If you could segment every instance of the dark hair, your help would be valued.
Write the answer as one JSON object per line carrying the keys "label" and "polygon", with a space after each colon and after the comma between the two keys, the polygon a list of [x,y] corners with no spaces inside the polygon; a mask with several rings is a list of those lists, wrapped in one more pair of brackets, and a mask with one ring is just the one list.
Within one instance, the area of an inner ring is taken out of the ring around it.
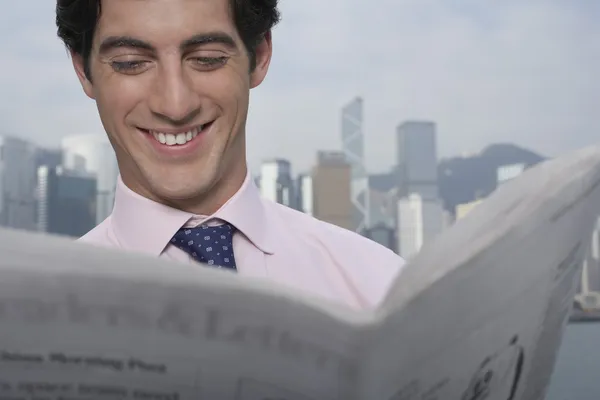
{"label": "dark hair", "polygon": [[[58,35],[70,51],[83,57],[86,76],[90,79],[89,61],[96,25],[101,13],[101,0],[57,0],[56,13],[56,22],[58,30]],[[277,6],[278,0],[229,0],[233,11],[234,21],[239,34],[243,41],[249,56],[251,70],[255,69],[256,57],[255,50],[266,34],[279,22],[280,16]]]}

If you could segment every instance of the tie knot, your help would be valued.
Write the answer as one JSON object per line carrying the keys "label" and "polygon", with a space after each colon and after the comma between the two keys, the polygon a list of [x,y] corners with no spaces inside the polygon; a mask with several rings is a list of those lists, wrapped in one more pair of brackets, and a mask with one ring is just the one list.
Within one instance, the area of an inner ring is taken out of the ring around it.
{"label": "tie knot", "polygon": [[213,237],[218,237],[224,240],[229,236],[232,236],[234,229],[232,225],[228,223],[221,224],[223,225],[209,226],[203,225],[198,227],[192,228],[180,228],[171,241],[173,242],[178,239],[183,240],[192,237],[197,238],[195,237],[202,236],[206,241]]}
{"label": "tie knot", "polygon": [[202,226],[194,228],[182,228],[175,234],[171,240],[171,244],[190,254],[197,261],[214,266],[235,269],[235,262],[233,250],[233,236],[235,229],[230,223],[226,223],[216,226]]}

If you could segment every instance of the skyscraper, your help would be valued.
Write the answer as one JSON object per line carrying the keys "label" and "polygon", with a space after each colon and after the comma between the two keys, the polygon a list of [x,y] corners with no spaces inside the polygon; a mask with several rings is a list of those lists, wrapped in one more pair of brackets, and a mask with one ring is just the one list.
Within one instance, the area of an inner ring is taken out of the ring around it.
{"label": "skyscraper", "polygon": [[274,159],[263,162],[261,166],[260,184],[259,185],[262,197],[289,207],[295,208],[294,182],[292,178],[291,165],[289,161],[281,159]]}
{"label": "skyscraper", "polygon": [[351,200],[351,179],[352,173],[351,166],[346,161],[345,154],[341,152],[318,152],[317,163],[312,172],[313,208],[313,216],[321,220],[338,226],[346,229],[353,230],[354,226],[353,219],[353,206]]}
{"label": "skyscraper", "polygon": [[94,175],[85,172],[67,171],[61,166],[53,167],[44,165],[38,168],[38,231],[73,237],[80,237],[96,226],[96,179]]}
{"label": "skyscraper", "polygon": [[579,290],[584,294],[591,292],[600,293],[600,218],[597,218],[591,238],[591,244],[589,247],[583,262],[584,262],[580,286]]}
{"label": "skyscraper", "polygon": [[298,176],[297,181],[296,189],[297,207],[298,210],[305,213],[309,215],[314,215],[313,208],[314,199],[313,182],[313,177],[309,174],[302,174]]}
{"label": "skyscraper", "polygon": [[5,136],[0,136],[0,226],[17,229],[28,230],[36,230],[36,147],[31,143],[21,139]]}
{"label": "skyscraper", "polygon": [[342,146],[345,157],[351,168],[351,200],[353,207],[353,230],[362,233],[369,225],[369,207],[368,184],[368,177],[365,163],[364,148],[363,115],[363,99],[359,97],[353,100],[342,109],[342,120],[341,124],[342,136]]}
{"label": "skyscraper", "polygon": [[398,189],[397,174],[395,170],[388,173],[369,175],[369,223],[363,235],[380,244],[394,251],[397,249],[397,242],[396,237]]}
{"label": "skyscraper", "polygon": [[53,168],[62,165],[63,154],[62,149],[58,148],[53,149],[43,148],[36,148],[36,174],[39,167],[44,166],[48,166],[49,168]]}
{"label": "skyscraper", "polygon": [[88,134],[65,137],[62,142],[62,147],[64,154],[63,165],[66,170],[75,171],[84,171],[96,175],[97,192],[96,211],[96,223],[100,223],[109,216],[113,208],[116,183],[119,171],[114,151],[105,135]]}
{"label": "skyscraper", "polygon": [[396,218],[398,194],[398,179],[396,169],[388,173],[369,175],[369,224],[368,229],[385,226],[394,229],[396,225]]}
{"label": "skyscraper", "polygon": [[58,148],[48,149],[49,148],[38,147],[36,150],[35,162],[36,184],[37,182],[36,191],[37,196],[36,199],[36,205],[35,210],[36,214],[35,219],[38,230],[40,226],[40,219],[39,212],[44,209],[40,204],[40,188],[38,178],[39,180],[39,167],[45,166],[51,169],[62,165],[63,154],[62,149]]}
{"label": "skyscraper", "polygon": [[438,195],[436,127],[435,123],[426,121],[409,121],[400,125],[397,129],[397,167],[399,187],[398,192],[397,225],[398,253],[405,258],[409,258],[418,252],[425,243],[442,231],[444,224],[443,207]]}
{"label": "skyscraper", "polygon": [[513,164],[501,166],[502,167],[497,168],[497,184],[500,185],[513,179],[517,177],[523,173],[529,167],[524,163],[516,163],[518,164]]}
{"label": "skyscraper", "polygon": [[401,197],[416,193],[426,198],[438,198],[437,154],[436,135],[436,127],[435,123],[426,121],[408,121],[397,127],[397,162],[399,177]]}
{"label": "skyscraper", "polygon": [[397,248],[398,252],[403,258],[408,259],[412,257],[419,252],[423,245],[439,234],[443,229],[443,210],[441,202],[437,199],[422,197],[418,192],[402,198],[398,201],[398,219],[397,234],[398,244]]}
{"label": "skyscraper", "polygon": [[396,229],[383,224],[376,224],[366,230],[364,236],[370,239],[395,252],[397,252],[397,248]]}

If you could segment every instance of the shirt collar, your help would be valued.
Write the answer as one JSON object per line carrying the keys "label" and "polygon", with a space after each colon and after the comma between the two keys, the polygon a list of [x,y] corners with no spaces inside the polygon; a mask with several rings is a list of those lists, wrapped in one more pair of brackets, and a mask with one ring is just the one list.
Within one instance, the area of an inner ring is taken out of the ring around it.
{"label": "shirt collar", "polygon": [[[192,219],[198,219],[196,215],[161,204],[146,198],[134,192],[127,187],[119,175],[116,187],[115,202],[111,218],[111,222],[117,239],[121,246],[127,249],[156,256],[160,255],[178,230]],[[265,253],[273,254],[273,237],[269,232],[271,224],[265,222],[267,217],[265,206],[249,172],[240,188],[215,214],[204,218],[206,222],[217,219],[225,221],[235,226],[237,230],[247,237],[255,246]]]}

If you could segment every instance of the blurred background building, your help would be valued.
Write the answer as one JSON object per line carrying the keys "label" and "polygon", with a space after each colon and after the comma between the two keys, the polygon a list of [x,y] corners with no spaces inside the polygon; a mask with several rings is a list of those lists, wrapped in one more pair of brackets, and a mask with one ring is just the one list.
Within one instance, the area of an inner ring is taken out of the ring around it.
{"label": "blurred background building", "polygon": [[314,199],[313,182],[313,178],[311,174],[304,173],[299,175],[296,182],[296,202],[298,210],[312,216],[314,213]]}
{"label": "blurred background building", "polygon": [[62,140],[63,162],[62,164],[65,170],[96,175],[96,223],[100,223],[110,215],[113,207],[118,168],[114,152],[105,134],[100,135],[94,134],[85,134],[66,137]]}
{"label": "blurred background building", "polygon": [[36,230],[36,174],[35,170],[36,162],[36,148],[32,143],[15,137],[0,136],[0,225],[6,227],[27,230]]}
{"label": "blurred background building", "polygon": [[360,233],[364,231],[369,225],[369,206],[368,183],[368,175],[365,160],[365,141],[363,127],[363,98],[357,97],[342,108],[341,124],[342,150],[349,165],[351,170],[351,200],[353,207],[353,218],[352,229]]}
{"label": "blurred background building", "polygon": [[83,235],[108,216],[112,210],[118,169],[114,152],[104,134],[91,134],[68,137],[63,140],[61,148],[50,149],[37,146],[30,142],[10,136],[0,136],[0,226],[15,229],[43,232],[74,237]]}
{"label": "blurred background building", "polygon": [[291,207],[296,207],[295,183],[292,177],[291,165],[289,161],[281,159],[274,159],[263,162],[258,184],[260,189],[261,195],[265,198],[278,203]]}
{"label": "blurred background building", "polygon": [[61,166],[51,166],[43,165],[38,168],[38,231],[72,237],[81,237],[95,226],[97,221],[96,215],[97,187],[96,176],[84,171],[70,171]]}
{"label": "blurred background building", "polygon": [[352,231],[355,227],[355,209],[352,200],[352,167],[347,161],[343,152],[326,152],[322,151],[318,153],[317,162],[312,171],[312,215],[319,219]]}

